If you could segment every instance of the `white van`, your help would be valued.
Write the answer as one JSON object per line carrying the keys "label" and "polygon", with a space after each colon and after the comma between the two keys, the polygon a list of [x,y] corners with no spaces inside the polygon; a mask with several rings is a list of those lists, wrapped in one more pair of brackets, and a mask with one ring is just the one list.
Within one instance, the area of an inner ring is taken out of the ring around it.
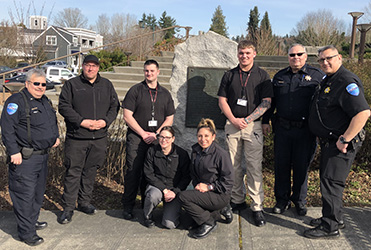
{"label": "white van", "polygon": [[46,78],[50,80],[51,81],[61,83],[61,82],[69,79],[75,77],[75,75],[68,69],[57,67],[47,67],[45,70]]}

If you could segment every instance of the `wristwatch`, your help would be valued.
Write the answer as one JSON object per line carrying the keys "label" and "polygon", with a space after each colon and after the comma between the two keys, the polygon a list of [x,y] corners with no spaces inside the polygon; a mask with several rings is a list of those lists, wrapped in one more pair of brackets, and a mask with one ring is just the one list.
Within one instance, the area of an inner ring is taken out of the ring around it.
{"label": "wristwatch", "polygon": [[214,190],[214,186],[211,184],[209,184],[207,185],[208,191],[213,191]]}
{"label": "wristwatch", "polygon": [[346,141],[344,137],[342,135],[339,139],[340,143],[345,144],[349,144],[350,142],[351,141]]}

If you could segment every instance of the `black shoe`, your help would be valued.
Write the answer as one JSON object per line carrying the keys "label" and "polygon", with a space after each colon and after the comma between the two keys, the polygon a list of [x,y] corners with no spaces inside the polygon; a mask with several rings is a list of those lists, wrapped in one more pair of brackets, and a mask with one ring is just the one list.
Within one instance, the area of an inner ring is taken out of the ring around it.
{"label": "black shoe", "polygon": [[277,214],[281,214],[285,211],[291,208],[291,202],[289,201],[286,205],[282,205],[278,203],[277,202],[273,209],[273,213]]}
{"label": "black shoe", "polygon": [[131,208],[124,208],[123,213],[123,218],[126,220],[132,220],[134,217],[133,213],[133,209]]}
{"label": "black shoe", "polygon": [[227,223],[225,224],[230,224],[233,220],[233,216],[232,209],[230,205],[227,205],[227,206],[223,208],[220,212],[220,213],[224,218],[225,219],[221,222]]}
{"label": "black shoe", "polygon": [[204,238],[206,237],[213,231],[217,228],[217,223],[216,225],[215,221],[213,225],[208,225],[210,224],[205,223],[198,227],[193,234],[190,234],[191,237],[198,239]]}
{"label": "black shoe", "polygon": [[58,219],[57,221],[61,224],[66,224],[70,222],[71,222],[72,218],[74,212],[73,211],[65,210]]}
{"label": "black shoe", "polygon": [[151,219],[145,219],[144,223],[147,228],[151,228],[155,226],[155,224],[153,220]]}
{"label": "black shoe", "polygon": [[[321,225],[322,221],[322,218],[315,218],[317,219],[312,219],[309,224],[312,226],[316,227],[320,225]],[[338,227],[339,229],[343,229],[345,228],[345,224],[343,220],[340,220],[338,223]]]}
{"label": "black shoe", "polygon": [[246,202],[235,204],[237,203],[230,202],[231,207],[233,212],[241,211],[247,208],[247,206]]}
{"label": "black shoe", "polygon": [[36,246],[42,244],[44,242],[43,238],[39,237],[38,235],[34,235],[34,236],[28,239],[21,240],[25,243],[30,246]]}
{"label": "black shoe", "polygon": [[77,209],[82,212],[86,214],[92,215],[96,213],[97,213],[97,212],[96,208],[92,205],[90,204],[86,206],[83,206],[79,204]]}
{"label": "black shoe", "polygon": [[338,237],[340,234],[338,230],[333,231],[329,231],[326,229],[321,225],[320,225],[316,227],[315,228],[304,231],[303,235],[308,238],[314,239],[332,237]]}
{"label": "black shoe", "polygon": [[266,222],[264,215],[262,211],[253,211],[253,214],[255,225],[259,227],[263,226],[267,223]]}
{"label": "black shoe", "polygon": [[305,216],[307,213],[307,209],[304,204],[295,203],[297,204],[295,204],[295,208],[296,210],[298,215],[301,216]]}
{"label": "black shoe", "polygon": [[35,225],[35,229],[37,230],[41,230],[46,228],[48,226],[47,222],[39,222],[37,221]]}

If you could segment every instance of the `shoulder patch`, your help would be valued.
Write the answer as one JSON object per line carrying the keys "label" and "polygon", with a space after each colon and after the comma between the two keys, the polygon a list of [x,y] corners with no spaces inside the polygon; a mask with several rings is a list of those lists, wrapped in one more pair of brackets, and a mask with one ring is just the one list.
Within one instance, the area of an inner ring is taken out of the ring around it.
{"label": "shoulder patch", "polygon": [[358,85],[355,83],[350,83],[346,88],[347,92],[352,95],[354,96],[358,96],[360,92]]}
{"label": "shoulder patch", "polygon": [[14,103],[9,103],[7,106],[7,112],[9,115],[13,115],[15,112],[16,114],[16,112],[18,108],[18,104]]}

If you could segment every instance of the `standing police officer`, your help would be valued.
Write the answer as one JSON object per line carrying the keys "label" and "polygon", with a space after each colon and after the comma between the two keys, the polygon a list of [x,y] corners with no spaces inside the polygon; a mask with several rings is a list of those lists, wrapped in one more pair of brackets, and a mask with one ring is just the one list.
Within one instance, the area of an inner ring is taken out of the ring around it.
{"label": "standing police officer", "polygon": [[66,174],[64,180],[64,192],[62,198],[62,203],[64,210],[62,214],[58,219],[58,223],[65,224],[71,222],[77,199],[78,205],[78,210],[91,215],[96,213],[96,209],[91,203],[93,188],[97,169],[103,165],[106,156],[107,140],[107,131],[109,126],[116,118],[119,108],[119,101],[115,90],[111,82],[107,79],[100,76],[98,72],[100,63],[98,58],[93,55],[87,55],[84,59],[82,67],[83,71],[81,75],[68,80],[64,85],[61,92],[59,100],[59,112],[64,117],[67,129],[65,147],[65,160]]}
{"label": "standing police officer", "polygon": [[41,244],[45,240],[37,235],[36,230],[43,229],[48,226],[46,222],[38,222],[39,213],[43,203],[46,184],[48,155],[49,149],[59,145],[59,135],[55,111],[52,107],[48,99],[44,94],[46,90],[46,77],[43,71],[37,69],[33,69],[28,72],[25,84],[25,88],[19,93],[13,95],[7,99],[2,112],[1,121],[2,140],[7,150],[8,157],[10,158],[9,165],[9,190],[18,227],[18,233],[20,240],[31,246],[35,246]]}
{"label": "standing police officer", "polygon": [[[274,97],[272,101],[272,107],[264,114],[263,121],[263,131],[266,136],[270,132],[269,118],[272,118],[274,129],[275,186],[274,190],[276,199],[276,204],[273,209],[274,213],[281,214],[291,206],[291,200],[294,204],[298,215],[304,216],[308,210],[305,208],[307,192],[307,176],[309,165],[315,151],[316,145],[315,136],[310,132],[308,124],[309,109],[310,103],[316,87],[322,80],[324,74],[318,69],[306,64],[307,56],[304,46],[299,44],[295,44],[290,47],[288,53],[289,66],[279,71],[274,77],[272,81],[274,92]],[[293,171],[293,178],[292,195],[291,193],[291,168]],[[271,115],[276,110],[275,116]]]}
{"label": "standing police officer", "polygon": [[124,115],[124,119],[128,126],[126,141],[126,165],[127,169],[124,179],[124,193],[122,198],[123,206],[123,217],[128,220],[133,219],[133,210],[139,186],[140,186],[143,202],[144,200],[144,192],[146,187],[146,183],[143,177],[144,160],[148,149],[152,143],[156,143],[156,138],[162,127],[172,125],[175,111],[173,100],[168,90],[160,85],[157,79],[160,72],[158,63],[154,60],[147,60],[144,64],[144,70],[145,80],[137,84],[130,88],[123,101]]}
{"label": "standing police officer", "polygon": [[311,238],[318,238],[339,236],[338,228],[344,228],[343,219],[343,208],[342,199],[345,183],[353,161],[364,140],[365,134],[363,128],[370,115],[370,108],[364,96],[364,90],[360,79],[342,66],[342,57],[334,46],[330,45],[319,50],[319,61],[321,68],[327,75],[317,90],[310,110],[309,125],[312,132],[319,137],[321,148],[320,175],[320,185],[322,197],[322,218],[314,219],[309,223],[316,227],[305,231],[304,236]]}

